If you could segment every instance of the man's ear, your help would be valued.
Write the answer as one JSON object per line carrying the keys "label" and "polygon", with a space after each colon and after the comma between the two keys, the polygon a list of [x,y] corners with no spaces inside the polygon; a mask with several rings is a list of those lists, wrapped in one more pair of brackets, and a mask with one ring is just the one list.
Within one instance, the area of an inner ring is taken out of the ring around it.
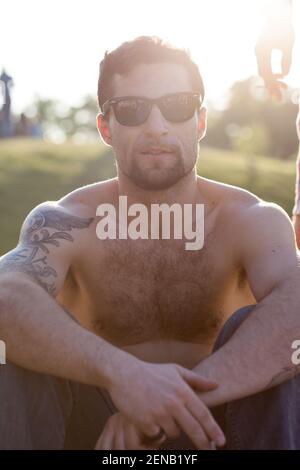
{"label": "man's ear", "polygon": [[100,135],[105,144],[109,146],[113,146],[112,145],[111,135],[107,119],[104,118],[102,113],[99,113],[97,116],[97,127]]}
{"label": "man's ear", "polygon": [[199,141],[203,139],[204,138],[206,134],[207,124],[207,108],[203,107],[199,110],[198,117],[198,130],[197,128],[198,135],[198,139]]}

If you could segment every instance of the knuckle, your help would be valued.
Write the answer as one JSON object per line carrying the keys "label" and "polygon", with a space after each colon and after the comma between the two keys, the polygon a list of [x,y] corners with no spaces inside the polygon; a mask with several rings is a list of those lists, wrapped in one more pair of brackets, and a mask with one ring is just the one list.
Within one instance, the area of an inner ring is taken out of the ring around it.
{"label": "knuckle", "polygon": [[155,434],[155,431],[152,430],[153,426],[153,423],[149,422],[144,422],[143,425],[139,426],[139,437],[143,439],[144,437],[150,435]]}
{"label": "knuckle", "polygon": [[201,427],[199,427],[201,426],[196,424],[191,426],[191,434],[196,438],[198,438],[202,436],[203,437],[204,435]]}
{"label": "knuckle", "polygon": [[177,395],[181,395],[183,390],[183,385],[181,381],[180,380],[176,382],[173,387],[174,393]]}
{"label": "knuckle", "polygon": [[209,421],[211,416],[209,411],[205,408],[204,407],[199,410],[199,418],[201,421],[202,422],[207,422]]}
{"label": "knuckle", "polygon": [[138,429],[142,431],[143,432],[147,432],[147,430],[151,430],[153,427],[153,419],[152,419],[148,416],[138,422],[137,421],[137,425]]}
{"label": "knuckle", "polygon": [[168,437],[171,439],[175,439],[179,438],[179,437],[181,433],[179,428],[175,428],[171,430],[168,433]]}
{"label": "knuckle", "polygon": [[218,425],[214,423],[213,422],[210,428],[210,434],[214,436],[218,435],[222,432],[221,431]]}
{"label": "knuckle", "polygon": [[169,399],[166,405],[166,411],[171,412],[175,412],[177,410],[178,406],[178,399],[177,399],[174,397],[173,397]]}
{"label": "knuckle", "polygon": [[183,402],[185,402],[189,401],[190,397],[190,392],[191,394],[189,387],[187,387],[183,384],[179,384],[175,389],[177,397]]}
{"label": "knuckle", "polygon": [[200,433],[198,429],[197,432],[193,433],[193,440],[196,445],[201,449],[205,448],[209,445],[209,441],[208,440],[202,431]]}
{"label": "knuckle", "polygon": [[165,407],[159,406],[161,407],[156,407],[158,408],[154,410],[152,415],[154,420],[155,421],[159,421],[163,419],[166,415],[166,411]]}

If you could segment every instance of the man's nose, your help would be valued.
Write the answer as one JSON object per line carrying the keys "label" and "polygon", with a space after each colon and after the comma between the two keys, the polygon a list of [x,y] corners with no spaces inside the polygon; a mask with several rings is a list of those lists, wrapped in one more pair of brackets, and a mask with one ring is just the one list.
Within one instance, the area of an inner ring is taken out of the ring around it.
{"label": "man's nose", "polygon": [[155,103],[152,107],[150,114],[146,122],[145,123],[145,132],[149,135],[156,136],[166,134],[168,133],[168,128],[167,123],[161,112],[159,108]]}

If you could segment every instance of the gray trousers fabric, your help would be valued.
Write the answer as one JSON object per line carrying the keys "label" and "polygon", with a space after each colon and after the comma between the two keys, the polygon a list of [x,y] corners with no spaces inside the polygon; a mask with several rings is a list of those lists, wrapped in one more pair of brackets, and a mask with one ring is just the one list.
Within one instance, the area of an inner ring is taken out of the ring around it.
{"label": "gray trousers fabric", "polygon": [[9,362],[0,367],[0,450],[27,449],[93,449],[109,416],[114,412],[100,391],[95,387],[70,382],[66,380],[27,370]]}
{"label": "gray trousers fabric", "polygon": [[[93,449],[107,420],[116,410],[107,393],[91,386],[69,382],[69,381],[27,370],[9,362],[0,367],[0,449]],[[233,449],[300,449],[300,374],[295,379],[261,393],[225,405],[213,410],[224,430],[227,438],[228,448]],[[254,307],[250,306],[235,312],[222,329],[214,348],[216,350],[226,343],[239,325],[250,314]],[[183,433],[180,438],[173,442],[167,442],[163,448],[183,450],[196,448]]]}
{"label": "gray trousers fabric", "polygon": [[[117,411],[107,392],[96,387],[70,382],[66,380],[27,370],[9,362],[0,368],[0,450],[7,450],[27,449],[41,450],[45,449],[88,450],[93,449],[109,417]],[[190,449],[194,448],[187,437],[183,434],[174,442],[168,441],[164,444],[163,449]]]}

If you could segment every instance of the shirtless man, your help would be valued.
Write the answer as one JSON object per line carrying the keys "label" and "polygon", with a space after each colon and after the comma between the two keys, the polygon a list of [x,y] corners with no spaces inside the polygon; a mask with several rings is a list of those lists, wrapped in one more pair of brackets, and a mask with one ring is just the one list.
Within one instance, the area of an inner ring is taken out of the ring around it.
{"label": "shirtless man", "polygon": [[[116,178],[77,189],[60,200],[41,204],[30,213],[23,225],[18,246],[0,259],[0,338],[6,341],[8,362],[0,372],[0,401],[7,406],[1,408],[0,440],[2,448],[94,448],[99,435],[98,448],[115,448],[156,447],[168,438],[175,439],[182,430],[197,449],[224,444],[223,433],[207,408],[230,402],[260,392],[257,397],[265,397],[270,387],[281,392],[284,385],[294,383],[297,369],[291,362],[291,343],[300,336],[299,305],[299,267],[293,228],[286,213],[276,205],[266,203],[247,191],[196,176],[198,144],[206,132],[206,109],[201,106],[204,95],[203,83],[197,67],[185,52],[164,44],[159,39],[146,37],[125,43],[105,57],[101,64],[99,82],[99,103],[103,113],[98,116],[98,127],[104,142],[114,149],[118,173]],[[96,235],[98,206],[107,202],[118,208],[119,195],[127,196],[128,205],[138,202],[148,207],[154,203],[205,204],[205,231],[204,248],[196,251],[185,251],[185,239],[113,239],[99,240]],[[229,335],[228,328],[240,308],[252,304],[246,313]],[[131,100],[109,101],[129,96],[138,97]],[[226,435],[230,447],[234,447],[230,435]],[[248,447],[257,445],[253,438]],[[243,433],[250,431],[243,425]]]}

